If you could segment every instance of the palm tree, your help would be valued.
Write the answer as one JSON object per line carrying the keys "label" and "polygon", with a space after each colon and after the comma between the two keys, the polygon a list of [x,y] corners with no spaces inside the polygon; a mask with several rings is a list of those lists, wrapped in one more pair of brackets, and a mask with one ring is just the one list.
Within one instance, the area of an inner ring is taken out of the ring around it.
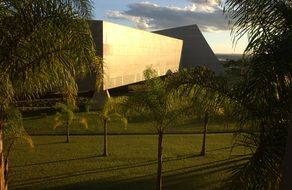
{"label": "palm tree", "polygon": [[292,101],[291,97],[292,77],[292,54],[288,50],[292,50],[292,4],[291,0],[279,0],[275,1],[271,0],[262,1],[248,0],[236,1],[238,0],[227,0],[223,5],[225,8],[225,13],[231,20],[233,29],[234,41],[237,41],[242,35],[247,34],[249,37],[249,42],[245,52],[246,55],[250,55],[245,62],[247,69],[243,80],[235,85],[231,92],[232,97],[240,104],[234,111],[239,126],[243,127],[248,124],[259,130],[261,133],[250,133],[242,143],[250,147],[252,144],[253,154],[249,161],[241,167],[235,169],[231,179],[228,184],[229,189],[235,189],[239,187],[242,189],[279,189],[281,183],[283,179],[283,173],[282,169],[285,152],[285,148],[288,135],[289,123],[292,114],[291,109]]}
{"label": "palm tree", "polygon": [[209,117],[208,112],[205,112],[204,117],[203,133],[203,135],[202,146],[200,155],[203,156],[205,156],[206,152],[206,142],[207,130],[207,126],[209,121]]}
{"label": "palm tree", "polygon": [[193,109],[195,109],[196,114],[203,115],[203,134],[201,150],[200,154],[201,156],[205,156],[206,152],[206,144],[207,130],[210,117],[211,116],[219,115],[218,114],[221,107],[222,109],[222,104],[223,102],[221,97],[215,92],[213,92],[209,90],[205,90],[201,89],[195,85],[194,86],[193,88],[199,88],[198,90],[194,90],[196,93],[196,95],[189,93],[188,96],[191,96],[192,104]]}
{"label": "palm tree", "polygon": [[124,127],[126,127],[128,123],[126,117],[121,114],[119,109],[121,105],[124,101],[124,98],[120,97],[118,98],[117,96],[116,98],[112,97],[108,97],[105,102],[102,109],[98,114],[98,116],[102,123],[104,131],[104,143],[103,156],[108,156],[108,148],[107,135],[108,125],[110,121],[118,121],[122,123],[123,123]]}
{"label": "palm tree", "polygon": [[248,127],[252,131],[244,134],[244,138],[240,138],[240,144],[248,146],[251,150],[252,154],[247,162],[236,167],[232,168],[231,176],[230,180],[226,183],[224,189],[279,189],[282,178],[282,170],[288,128],[291,115],[291,109],[292,101],[291,97],[292,73],[292,54],[286,51],[292,49],[292,5],[291,0],[279,0],[275,1],[269,0],[264,1],[252,0],[225,0],[223,3],[225,13],[231,20],[235,42],[245,34],[249,35],[249,43],[246,49],[244,62],[245,68],[242,80],[234,84],[223,83],[219,80],[216,80],[206,73],[191,72],[189,79],[186,78],[185,84],[195,84],[216,92],[229,101],[232,109],[233,117],[235,118],[240,129]]}
{"label": "palm tree", "polygon": [[137,92],[128,98],[128,107],[133,111],[143,116],[148,120],[151,121],[152,125],[156,130],[158,135],[157,152],[157,179],[156,190],[162,190],[162,173],[163,139],[165,130],[181,121],[184,115],[185,108],[188,104],[187,100],[182,100],[179,95],[176,91],[168,89],[168,82],[162,79],[157,77],[157,72],[151,69],[144,70],[145,82],[145,91],[141,92]]}
{"label": "palm tree", "polygon": [[22,121],[22,115],[19,110],[15,108],[10,108],[12,109],[7,110],[6,115],[8,119],[8,120],[5,121],[4,126],[3,132],[4,134],[4,143],[6,151],[4,155],[5,173],[4,179],[5,177],[6,181],[5,187],[6,185],[7,187],[7,180],[9,175],[8,170],[8,162],[10,154],[13,149],[14,145],[18,142],[26,142],[31,148],[35,147],[32,140],[25,130]]}
{"label": "palm tree", "polygon": [[[94,45],[87,21],[85,20],[90,17],[91,8],[91,4],[89,0],[40,0],[36,1],[30,0],[25,1],[11,0],[2,0],[0,3],[0,142],[2,142],[2,132],[4,125],[4,113],[16,99],[30,99],[48,91],[57,91],[62,92],[67,99],[74,103],[74,100],[77,93],[76,77],[85,73],[89,67],[94,67],[99,68],[100,65],[95,55]],[[4,186],[5,182],[3,164],[0,164],[0,190],[5,190]],[[3,152],[2,143],[0,143],[0,155]],[[96,71],[98,75],[102,71],[98,69]],[[0,161],[3,162],[2,155]]]}
{"label": "palm tree", "polygon": [[[239,129],[249,130],[249,132],[243,134],[245,138],[239,138],[236,144],[247,146],[253,153],[248,162],[232,168],[231,177],[229,181],[225,184],[224,189],[234,189],[238,188],[245,189],[279,189],[279,185],[281,181],[281,166],[283,159],[287,132],[289,113],[290,108],[288,108],[290,104],[288,97],[289,87],[287,86],[285,90],[281,89],[284,96],[282,100],[277,98],[277,100],[273,99],[273,91],[268,84],[269,80],[264,80],[266,73],[262,73],[250,71],[245,74],[246,79],[229,87],[225,80],[221,80],[221,78],[209,75],[209,72],[201,72],[197,69],[181,72],[177,75],[178,79],[174,81],[186,88],[196,85],[200,87],[197,91],[207,89],[218,94],[218,100],[227,101],[233,117],[237,122]],[[280,112],[271,113],[271,107]],[[203,101],[207,103],[210,99],[206,96]],[[288,77],[286,81],[290,85],[292,80]],[[261,65],[262,69],[265,66]]]}
{"label": "palm tree", "polygon": [[169,88],[178,90],[180,97],[189,98],[189,102],[191,107],[191,114],[199,116],[200,119],[203,115],[203,134],[201,151],[200,155],[204,156],[206,152],[206,144],[207,128],[209,121],[210,117],[220,114],[224,109],[226,101],[226,97],[216,91],[217,87],[223,88],[225,82],[223,77],[217,76],[211,71],[207,68],[198,66],[194,68],[186,70],[182,70],[174,75],[171,79],[169,83]]}
{"label": "palm tree", "polygon": [[210,117],[215,116],[222,115],[223,113],[224,107],[226,107],[226,98],[221,96],[216,92],[214,92],[209,90],[205,90],[201,92],[204,98],[202,98],[198,97],[199,101],[194,101],[194,106],[196,106],[200,105],[201,109],[200,108],[201,114],[203,114],[204,115],[203,120],[204,118],[203,125],[203,135],[202,146],[200,155],[203,156],[206,154],[206,144],[207,128],[209,121]]}
{"label": "palm tree", "polygon": [[56,115],[54,119],[54,127],[53,125],[54,130],[58,127],[64,126],[65,127],[67,132],[66,135],[66,142],[69,143],[70,139],[70,127],[73,121],[77,121],[78,123],[83,125],[86,128],[88,128],[87,121],[85,117],[79,117],[75,116],[74,111],[73,113],[74,108],[73,106],[69,106],[61,103],[57,103],[55,106],[55,108],[57,111]]}

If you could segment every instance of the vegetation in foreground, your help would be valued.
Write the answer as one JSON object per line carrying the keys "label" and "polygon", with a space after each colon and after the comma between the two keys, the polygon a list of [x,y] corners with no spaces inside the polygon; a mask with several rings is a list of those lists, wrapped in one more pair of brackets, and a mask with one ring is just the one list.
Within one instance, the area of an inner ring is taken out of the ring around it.
{"label": "vegetation in foreground", "polygon": [[2,137],[3,129],[7,119],[5,113],[12,107],[16,99],[28,99],[33,98],[45,92],[52,91],[56,89],[64,94],[67,100],[74,103],[78,90],[75,79],[88,71],[89,67],[96,68],[97,86],[99,85],[102,70],[100,69],[101,63],[95,55],[94,43],[86,19],[89,19],[91,12],[91,2],[88,0],[69,0],[71,1],[57,0],[23,1],[8,0],[0,1],[0,146],[0,190],[7,190],[7,184],[5,174],[8,168],[3,168],[3,151],[2,147],[3,139]]}
{"label": "vegetation in foreground", "polygon": [[[249,43],[245,53],[252,56],[248,62],[242,81],[234,85],[229,98],[237,100],[240,105],[235,113],[239,124],[243,125],[251,123],[254,127],[261,129],[259,133],[252,133],[242,142],[255,150],[253,155],[247,164],[233,170],[233,175],[225,189],[278,189],[282,181],[282,166],[286,164],[283,160],[285,153],[287,134],[288,127],[290,123],[291,109],[291,55],[286,51],[292,48],[291,31],[291,13],[292,9],[291,0],[267,1],[242,0],[226,0],[224,7],[225,12],[233,25],[233,32],[236,40],[245,34],[249,35]],[[0,13],[3,37],[1,41],[1,63],[2,67],[0,81],[0,111],[0,130],[5,124],[4,113],[18,96],[33,97],[45,91],[59,87],[69,93],[64,93],[72,102],[77,91],[74,87],[75,71],[83,71],[80,57],[84,57],[86,62],[94,53],[93,48],[89,47],[89,52],[86,47],[92,46],[91,40],[87,41],[82,38],[79,32],[75,33],[76,22],[82,21],[72,15],[64,22],[56,17],[50,22],[42,22],[44,18],[39,15],[35,16],[33,9],[21,8],[27,3],[21,3],[14,7],[9,3]],[[61,53],[56,56],[52,56],[49,50],[60,45],[60,41],[62,47],[75,47],[72,52]],[[82,17],[83,13],[68,10],[66,6],[55,4],[62,13],[73,13]],[[65,40],[70,38],[63,33],[71,34],[71,39],[83,39],[79,41],[66,43],[60,37],[66,36]],[[55,14],[55,8],[39,7],[44,13],[48,10]],[[15,39],[24,39],[22,42],[23,46],[15,46]],[[38,1],[34,8],[43,5],[48,5],[46,1]],[[4,184],[3,173],[3,168],[0,168],[1,173],[0,184]],[[54,31],[61,31],[54,35],[45,35]],[[85,28],[85,21],[79,25]],[[217,89],[226,94],[223,88]],[[84,31],[87,35],[89,37],[89,32]],[[30,51],[35,49],[43,51]],[[17,11],[20,6],[22,11]],[[47,19],[47,14],[43,14]],[[52,14],[52,18],[57,15]],[[12,20],[16,24],[11,24]],[[84,51],[80,51],[85,46]],[[75,65],[75,60],[79,60]]]}
{"label": "vegetation in foreground", "polygon": [[[156,170],[157,160],[156,156],[157,148],[157,137],[154,135],[125,135],[121,136],[109,136],[108,146],[111,150],[109,157],[102,157],[103,143],[103,136],[71,136],[71,143],[64,143],[63,136],[36,136],[32,137],[35,145],[34,149],[28,150],[26,143],[18,144],[11,154],[10,164],[9,185],[10,189],[79,189],[96,189],[103,190],[123,189],[132,190],[136,189],[147,190],[155,189],[156,179]],[[242,148],[236,147],[230,157],[230,148],[233,143],[233,134],[215,134],[207,136],[207,149],[205,157],[199,156],[201,147],[202,135],[166,135],[164,145],[163,181],[165,189],[187,190],[190,189],[213,189],[222,184],[228,175],[228,169],[245,161],[248,157],[242,155],[249,152]]]}

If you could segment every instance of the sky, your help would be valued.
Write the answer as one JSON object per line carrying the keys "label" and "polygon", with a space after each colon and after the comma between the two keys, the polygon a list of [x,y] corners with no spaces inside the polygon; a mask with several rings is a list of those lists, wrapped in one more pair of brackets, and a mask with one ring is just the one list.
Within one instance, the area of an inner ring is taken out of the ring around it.
{"label": "sky", "polygon": [[242,54],[247,44],[247,37],[245,36],[240,40],[238,41],[236,46],[233,45],[232,38],[228,21],[223,14],[222,9],[215,0],[150,0],[146,1],[140,0],[94,0],[93,18],[99,20],[103,20],[148,31],[152,31],[169,28],[187,25],[197,24],[211,48],[216,53]]}

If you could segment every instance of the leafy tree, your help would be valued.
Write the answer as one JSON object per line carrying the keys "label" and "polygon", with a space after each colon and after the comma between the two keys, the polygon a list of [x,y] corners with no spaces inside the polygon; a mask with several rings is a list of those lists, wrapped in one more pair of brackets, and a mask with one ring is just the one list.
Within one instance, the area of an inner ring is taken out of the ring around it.
{"label": "leafy tree", "polygon": [[177,124],[177,122],[181,121],[184,115],[184,106],[188,105],[186,101],[182,101],[182,99],[177,97],[180,96],[174,91],[170,91],[168,87],[168,82],[161,79],[157,77],[157,73],[152,69],[148,69],[144,72],[145,80],[145,90],[142,92],[137,92],[130,96],[127,103],[129,108],[142,115],[150,121],[151,121],[153,127],[155,128],[158,135],[158,141],[157,158],[158,162],[157,169],[157,181],[156,190],[162,190],[162,173],[163,139],[164,133],[166,129]]}
{"label": "leafy tree", "polygon": [[[61,91],[72,103],[77,93],[76,77],[85,73],[89,67],[96,68],[97,79],[99,80],[101,71],[99,61],[95,56],[94,45],[87,21],[85,19],[89,18],[91,10],[91,4],[89,0],[27,0],[23,1],[15,0],[1,0],[0,3],[0,140],[2,143],[2,132],[4,125],[4,113],[16,99],[28,99],[33,98],[47,91]],[[0,190],[5,189],[3,176],[4,170],[1,166],[0,171]],[[0,153],[3,153],[2,144],[1,142]]]}
{"label": "leafy tree", "polygon": [[64,126],[65,127],[67,132],[66,135],[66,142],[69,143],[70,139],[69,140],[70,134],[70,127],[73,121],[76,121],[81,124],[86,128],[88,128],[88,126],[87,121],[85,117],[76,117],[73,111],[74,110],[74,106],[69,106],[61,103],[57,103],[55,107],[55,108],[57,111],[56,115],[54,119],[54,127],[53,125],[54,130],[58,127]]}
{"label": "leafy tree", "polygon": [[118,98],[108,97],[105,102],[102,109],[98,114],[97,112],[99,119],[100,119],[103,126],[104,132],[104,143],[103,156],[108,156],[108,152],[107,133],[108,125],[110,121],[117,121],[123,123],[124,126],[126,127],[128,123],[126,117],[121,114],[120,109],[121,104],[124,102],[124,98],[120,97]]}

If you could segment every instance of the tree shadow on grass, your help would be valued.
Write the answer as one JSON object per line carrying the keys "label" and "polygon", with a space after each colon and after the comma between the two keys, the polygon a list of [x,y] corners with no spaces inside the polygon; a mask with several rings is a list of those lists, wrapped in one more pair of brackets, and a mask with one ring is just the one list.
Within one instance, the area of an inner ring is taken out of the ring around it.
{"label": "tree shadow on grass", "polygon": [[[76,177],[93,174],[99,174],[101,175],[106,172],[113,172],[117,170],[131,169],[137,167],[142,167],[151,165],[156,164],[156,160],[148,160],[150,161],[137,162],[129,164],[125,164],[116,166],[112,166],[103,168],[97,168],[88,170],[82,170],[78,171],[70,172],[42,177],[31,178],[31,179],[25,181],[21,180],[14,180],[12,184],[10,184],[10,188],[15,189],[31,189],[35,186],[38,186],[42,184],[48,184],[49,182],[53,182],[56,180],[66,180],[67,178]],[[63,187],[59,189],[66,188],[64,189],[69,188],[70,190],[71,186],[70,184],[68,187]],[[72,187],[73,187],[74,190],[75,188],[75,183]],[[102,182],[101,185],[105,183],[106,182]],[[44,189],[46,188],[41,188]]]}
{"label": "tree shadow on grass", "polygon": [[[223,180],[216,178],[216,174],[227,170],[237,164],[238,165],[249,158],[245,156],[239,156],[234,158],[216,161],[198,165],[171,170],[163,171],[163,182],[165,189],[187,190],[190,189],[202,189],[209,188],[210,185],[217,186]],[[113,177],[79,183],[71,184],[59,187],[49,188],[51,190],[55,189],[58,190],[64,189],[66,190],[81,189],[89,190],[93,189],[104,190],[125,190],[123,189],[132,190],[148,190],[155,189],[155,180],[156,172],[151,174],[137,177],[128,178],[120,180],[114,180]],[[156,165],[156,160],[147,160],[149,161],[138,162],[103,168],[99,168],[70,172],[44,177],[34,178],[24,181],[15,181],[9,186],[13,189],[21,188],[22,189],[32,189],[35,187],[39,187],[36,189],[46,189],[44,184],[52,183],[57,180],[66,180],[67,178],[83,176],[93,174],[101,175],[106,172],[110,172],[118,170],[125,170],[140,167],[145,167],[151,165]],[[183,155],[176,157],[164,159],[164,163],[193,157],[198,155],[188,154],[190,155]],[[211,175],[215,175],[215,178],[210,178]]]}
{"label": "tree shadow on grass", "polygon": [[58,163],[66,162],[77,161],[90,159],[94,158],[103,157],[103,155],[91,155],[93,156],[82,157],[78,158],[66,159],[51,161],[45,162],[34,163],[22,165],[10,166],[11,169],[25,167],[35,166],[38,165],[38,166],[40,165],[44,165]]}
{"label": "tree shadow on grass", "polygon": [[226,147],[214,149],[208,150],[206,151],[207,153],[212,152],[224,150],[230,149],[229,150],[233,149],[232,148],[232,146],[228,146],[230,147]]}
{"label": "tree shadow on grass", "polygon": [[[65,139],[64,141],[51,142],[45,143],[41,143],[35,144],[36,147],[41,146],[53,145],[56,144],[54,145],[58,144],[62,144],[66,143]],[[64,134],[63,136],[65,136]]]}
{"label": "tree shadow on grass", "polygon": [[165,189],[177,190],[182,189],[186,189],[184,190],[191,189],[219,189],[221,185],[227,179],[222,174],[226,173],[236,166],[242,165],[246,161],[250,158],[249,157],[243,156],[239,156],[231,159],[221,160],[223,161],[217,161],[210,163],[203,164],[203,165],[185,168],[181,168],[178,170],[174,170],[165,172],[165,181],[164,185]]}
{"label": "tree shadow on grass", "polygon": [[[216,179],[216,174],[226,171],[232,167],[236,164],[239,164],[243,161],[247,160],[247,157],[236,157],[238,158],[218,161],[197,166],[181,168],[176,170],[170,170],[163,172],[163,188],[169,190],[177,190],[212,189],[218,189],[223,181],[219,178]],[[153,174],[130,178],[125,179],[121,180],[109,181],[106,183],[102,183],[98,181],[89,181],[89,182],[73,184],[54,188],[50,188],[47,190],[73,190],[77,189],[82,190],[121,190],[150,190],[155,189],[156,181],[156,175],[154,172]],[[215,175],[213,178],[210,178],[211,175]]]}
{"label": "tree shadow on grass", "polygon": [[[98,155],[95,155],[83,157],[68,159],[64,159],[51,161],[35,163],[28,164],[22,165],[10,166],[11,169],[25,167],[27,167],[39,165],[44,165],[58,163],[66,162],[77,161],[91,159],[102,157],[104,157],[104,155],[102,154]],[[164,161],[165,162],[167,162],[172,161],[185,159],[199,156],[201,155],[191,154],[186,154],[184,155],[179,155],[176,157],[165,158]],[[146,161],[146,163],[156,162],[156,160],[149,160],[151,161]],[[121,165],[117,167],[117,168],[125,166],[129,166],[129,164],[124,164],[126,165]],[[145,162],[138,162],[143,164]],[[132,165],[135,167],[135,164]],[[116,166],[112,167],[115,168],[116,168]],[[109,169],[111,168],[106,168]]]}

